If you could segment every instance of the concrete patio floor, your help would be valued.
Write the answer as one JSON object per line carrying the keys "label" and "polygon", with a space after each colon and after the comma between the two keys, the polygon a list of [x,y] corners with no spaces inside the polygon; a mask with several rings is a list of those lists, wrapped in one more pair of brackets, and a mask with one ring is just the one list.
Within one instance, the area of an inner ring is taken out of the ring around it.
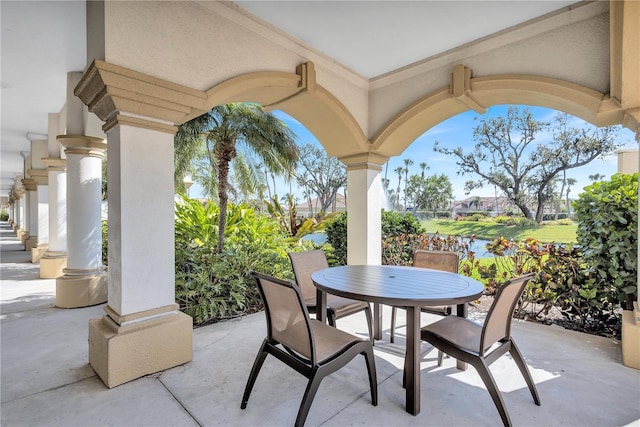
{"label": "concrete patio floor", "polygon": [[[39,279],[39,266],[32,263],[6,222],[0,225],[1,260],[0,315],[1,349],[1,426],[276,426],[293,424],[307,380],[274,358],[267,358],[245,411],[240,409],[240,401],[249,370],[265,333],[265,316],[260,313],[194,330],[194,354],[192,362],[108,390],[88,364],[88,320],[103,316],[103,305],[72,310],[55,308],[55,280]],[[506,355],[490,367],[515,426],[640,426],[640,371],[621,365],[620,343],[615,340],[565,330],[558,327],[513,321],[513,334],[525,357],[541,395],[542,406],[536,406],[514,362]],[[312,405],[306,425],[344,426],[349,425],[393,426],[501,426],[500,417],[475,370],[457,371],[454,359],[446,359],[441,369],[436,366],[436,350],[423,342],[421,413],[414,417],[405,412],[402,383],[403,331],[398,329],[396,344],[389,344],[388,328],[375,346],[379,399],[378,407],[371,406],[364,359],[360,357],[324,380]],[[355,315],[338,321],[338,327],[361,336],[366,336],[365,316]],[[437,317],[424,315],[423,322],[427,323]],[[385,325],[389,324],[389,308],[385,312]]]}

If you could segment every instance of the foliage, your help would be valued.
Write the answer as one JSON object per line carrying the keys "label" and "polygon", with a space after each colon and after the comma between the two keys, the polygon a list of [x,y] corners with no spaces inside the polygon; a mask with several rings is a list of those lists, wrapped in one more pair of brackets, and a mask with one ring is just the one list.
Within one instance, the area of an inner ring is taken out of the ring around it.
{"label": "foliage", "polygon": [[325,229],[327,237],[327,243],[332,247],[332,257],[327,259],[331,266],[340,265],[347,265],[347,214],[343,212],[334,217],[333,219],[326,224]]}
{"label": "foliage", "polygon": [[320,203],[319,211],[316,213],[321,215],[329,210],[329,208],[337,196],[339,189],[346,186],[347,181],[346,166],[335,157],[329,157],[325,150],[317,147],[311,144],[307,144],[301,147],[298,165],[296,175],[296,181],[305,191],[305,196],[309,203],[310,211],[312,216],[314,215],[313,208],[311,203],[312,195],[316,196]]}
{"label": "foliage", "polygon": [[638,173],[632,175],[624,174],[616,174],[608,181],[596,182],[585,188],[574,203],[574,207],[578,224],[577,235],[578,243],[582,246],[584,257],[594,277],[598,289],[613,288],[612,302],[621,302],[630,310],[631,300],[637,300],[638,194]]}
{"label": "foliage", "polygon": [[[541,222],[544,206],[554,199],[553,185],[561,172],[587,164],[596,158],[614,151],[620,144],[614,141],[616,136],[613,127],[597,128],[573,128],[569,126],[568,115],[560,113],[555,117],[555,125],[535,120],[532,113],[526,109],[522,111],[517,107],[510,106],[506,117],[482,118],[479,125],[474,128],[473,135],[476,144],[472,152],[464,153],[462,147],[452,149],[444,148],[437,141],[434,147],[435,152],[456,156],[460,174],[473,174],[479,177],[476,181],[467,181],[467,191],[490,184],[498,188],[521,210],[525,217]],[[550,131],[552,135],[552,141],[542,144],[537,143],[536,139]],[[534,196],[537,202],[535,216],[530,210],[528,200],[530,196]]]}
{"label": "foliage", "polygon": [[499,238],[487,245],[487,250],[495,255],[493,265],[479,267],[486,273],[483,277],[487,291],[492,294],[506,280],[528,272],[537,273],[528,285],[518,307],[518,314],[523,315],[528,312],[538,319],[542,314],[546,315],[554,308],[560,311],[564,317],[579,324],[581,329],[612,333],[610,325],[620,324],[615,312],[616,305],[611,303],[611,289],[598,288],[578,247],[569,247],[552,244],[541,245],[536,239],[528,239],[524,242],[515,242]]}
{"label": "foliage", "polygon": [[225,230],[226,245],[222,254],[216,251],[216,237],[219,208],[210,201],[205,204],[184,197],[176,206],[175,238],[176,284],[176,299],[183,311],[193,317],[194,324],[198,325],[239,316],[260,306],[260,300],[254,280],[248,273],[253,270],[292,280],[292,275],[287,254],[290,246],[277,223],[269,217],[258,214],[246,205],[229,204],[227,226]]}
{"label": "foliage", "polygon": [[[406,234],[412,235],[422,233],[425,231],[421,224],[414,216],[409,214],[403,215],[396,212],[382,211],[381,218],[381,228],[382,240],[393,237]],[[336,263],[331,265],[347,265],[347,214],[343,212],[335,216],[332,220],[328,222],[325,228],[327,236],[327,241],[332,247]]]}
{"label": "foliage", "polygon": [[512,226],[534,226],[537,224],[533,220],[520,216],[497,216],[492,220],[497,223]]}
{"label": "foliage", "polygon": [[438,233],[429,235],[425,233],[413,234],[402,233],[385,239],[382,241],[382,265],[412,265],[414,252],[416,250],[427,250],[450,251],[458,252],[460,259],[460,268],[462,269],[474,261],[474,252],[471,250],[476,236],[473,236],[467,240],[463,237],[455,236],[442,236]]}
{"label": "foliage", "polygon": [[567,225],[540,224],[528,225],[507,225],[494,222],[485,221],[481,222],[467,222],[447,220],[433,220],[422,222],[430,233],[438,231],[442,234],[448,234],[468,236],[476,235],[478,239],[491,240],[499,236],[502,236],[507,239],[516,241],[523,240],[532,236],[544,243],[549,243],[554,242],[567,244],[576,242],[576,232],[577,224]]}
{"label": "foliage", "polygon": [[439,209],[448,207],[448,202],[453,199],[453,191],[451,183],[448,177],[443,174],[427,176],[421,175],[413,175],[409,177],[405,184],[408,201],[408,206],[412,206],[416,212],[420,210],[428,210],[434,213]]}
{"label": "foliage", "polygon": [[3,208],[2,209],[0,212],[0,220],[3,221],[8,221],[9,217],[9,213],[8,213],[7,209]]}
{"label": "foliage", "polygon": [[[208,195],[212,197],[217,194],[220,211],[218,218],[217,252],[222,254],[227,218],[227,206],[230,193],[241,192],[245,195],[260,188],[262,176],[260,169],[262,165],[274,173],[282,174],[291,172],[298,158],[298,150],[293,132],[281,121],[272,114],[264,112],[258,104],[233,103],[214,107],[204,115],[183,124],[179,128],[174,141],[176,153],[176,171],[184,172],[193,161],[200,162],[200,173],[194,177],[202,185]],[[253,156],[259,158],[262,164],[250,160]],[[232,185],[235,176],[236,188]],[[179,181],[176,175],[173,180]]]}
{"label": "foliage", "polygon": [[323,231],[327,220],[329,220],[337,214],[335,213],[317,218],[302,218],[297,216],[293,195],[288,194],[289,212],[287,213],[281,204],[278,202],[277,195],[273,197],[272,203],[265,202],[268,212],[278,223],[282,231],[296,241],[309,234]]}
{"label": "foliage", "polygon": [[108,223],[105,219],[101,221],[102,244],[102,261],[103,265],[107,266],[108,264]]}

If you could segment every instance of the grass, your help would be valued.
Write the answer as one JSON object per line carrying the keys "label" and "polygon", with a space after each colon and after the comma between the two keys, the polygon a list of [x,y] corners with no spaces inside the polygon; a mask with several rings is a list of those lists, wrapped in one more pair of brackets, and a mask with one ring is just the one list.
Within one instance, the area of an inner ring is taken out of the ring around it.
{"label": "grass", "polygon": [[576,224],[569,225],[543,224],[531,226],[510,226],[489,222],[458,221],[448,220],[431,220],[422,222],[428,233],[433,233],[438,232],[442,235],[457,235],[470,236],[475,234],[478,239],[491,240],[501,236],[507,239],[512,239],[515,241],[523,241],[528,238],[532,237],[537,239],[543,243],[560,243],[567,244],[576,243]]}

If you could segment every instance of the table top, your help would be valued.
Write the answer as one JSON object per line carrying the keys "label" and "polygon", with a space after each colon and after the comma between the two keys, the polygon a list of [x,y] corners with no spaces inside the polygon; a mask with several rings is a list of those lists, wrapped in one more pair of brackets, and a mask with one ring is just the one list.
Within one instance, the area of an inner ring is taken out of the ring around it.
{"label": "table top", "polygon": [[483,284],[469,277],[449,272],[424,268],[401,266],[377,265],[331,267],[312,273],[312,279],[314,283],[320,290],[343,297],[398,306],[411,306],[450,305],[461,304],[479,298],[484,290]]}

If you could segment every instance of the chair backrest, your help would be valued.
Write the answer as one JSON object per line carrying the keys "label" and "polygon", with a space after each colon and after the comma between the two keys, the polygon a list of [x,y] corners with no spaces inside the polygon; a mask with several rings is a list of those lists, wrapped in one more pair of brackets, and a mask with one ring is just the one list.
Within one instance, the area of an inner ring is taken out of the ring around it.
{"label": "chair backrest", "polygon": [[459,265],[458,252],[448,251],[415,250],[413,258],[413,266],[416,267],[428,268],[451,272],[458,273]]}
{"label": "chair backrest", "polygon": [[300,289],[302,294],[303,300],[311,300],[316,298],[316,289],[311,278],[312,273],[328,267],[328,263],[324,251],[320,250],[312,250],[314,251],[296,252],[290,252],[289,255],[293,270],[296,282]]}
{"label": "chair backrest", "polygon": [[511,321],[516,305],[526,286],[529,281],[535,274],[531,273],[512,279],[508,281],[498,288],[494,298],[494,302],[488,312],[482,329],[480,345],[480,354],[483,355],[486,350],[498,341],[505,339],[510,337],[510,331]]}
{"label": "chair backrest", "polygon": [[315,363],[315,349],[308,311],[301,296],[299,288],[292,283],[259,273],[251,272],[256,280],[260,294],[264,303],[267,320],[267,328],[268,338],[274,340],[291,349]]}

